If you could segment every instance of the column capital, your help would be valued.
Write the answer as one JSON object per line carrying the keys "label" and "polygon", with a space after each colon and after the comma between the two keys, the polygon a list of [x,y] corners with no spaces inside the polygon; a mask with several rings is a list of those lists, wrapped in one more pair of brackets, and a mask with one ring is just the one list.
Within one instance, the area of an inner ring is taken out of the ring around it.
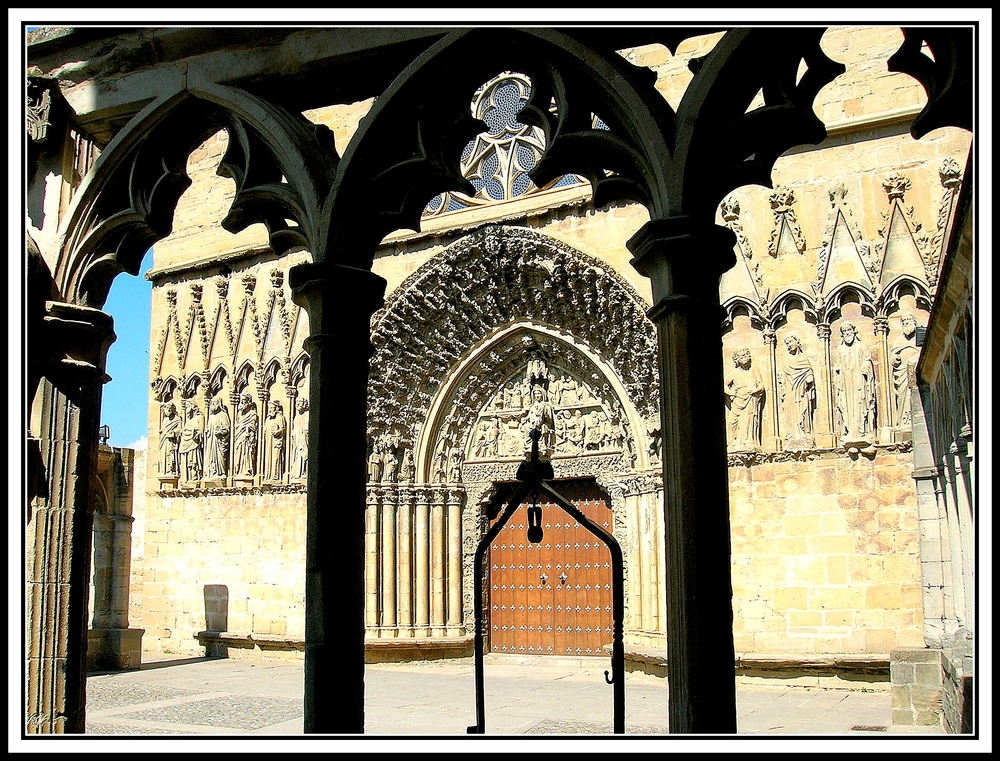
{"label": "column capital", "polygon": [[654,307],[648,312],[651,319],[675,310],[708,307],[717,309],[719,277],[736,263],[734,248],[737,238],[731,230],[690,216],[677,216],[648,221],[626,244],[634,256],[630,263],[639,272],[651,279]]}
{"label": "column capital", "polygon": [[90,381],[106,382],[111,379],[105,373],[105,364],[108,350],[116,338],[113,317],[97,308],[47,300],[42,321],[42,335],[33,350],[44,352],[43,363],[45,374],[58,384],[61,380],[75,386]]}
{"label": "column capital", "polygon": [[831,336],[831,327],[829,323],[819,323],[816,325],[816,329],[818,337],[822,339],[829,339]]}
{"label": "column capital", "polygon": [[883,333],[887,334],[889,331],[889,321],[887,317],[881,316],[873,319],[873,328],[875,333]]}
{"label": "column capital", "polygon": [[339,336],[345,324],[358,320],[367,325],[372,314],[383,305],[386,282],[383,278],[368,270],[323,262],[297,264],[289,270],[288,281],[294,303],[306,309],[309,315],[312,337],[328,335]]}

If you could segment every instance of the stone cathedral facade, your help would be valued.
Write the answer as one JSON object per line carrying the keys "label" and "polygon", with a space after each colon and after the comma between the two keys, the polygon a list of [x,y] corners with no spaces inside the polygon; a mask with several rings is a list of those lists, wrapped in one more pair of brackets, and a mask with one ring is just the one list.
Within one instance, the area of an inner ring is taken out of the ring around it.
{"label": "stone cathedral facade", "polygon": [[[919,84],[903,75],[868,71],[863,56],[890,55],[898,43],[889,29],[835,29],[828,34],[830,53],[850,66],[816,101],[831,134],[822,145],[790,152],[776,162],[774,188],[744,187],[721,203],[717,220],[737,235],[737,263],[720,281],[726,378],[718,402],[727,407],[735,641],[742,674],[756,676],[791,668],[800,679],[856,673],[885,682],[890,650],[924,646],[927,586],[922,577],[917,492],[911,476],[914,367],[938,283],[940,263],[971,140],[966,132],[946,128],[917,143],[906,132],[924,97]],[[666,650],[659,371],[648,282],[631,268],[625,242],[647,219],[639,206],[594,207],[588,184],[570,174],[540,189],[526,176],[543,148],[541,132],[515,121],[532,84],[510,71],[484,84],[471,107],[490,129],[464,148],[463,166],[477,194],[442,193],[427,206],[418,233],[394,233],[383,242],[373,270],[389,282],[385,306],[372,319],[366,531],[366,638],[371,658],[419,658],[469,654],[473,628],[473,552],[497,511],[537,420],[558,481],[604,519],[625,550],[626,650],[639,662]],[[286,273],[309,253],[274,254],[260,225],[233,236],[220,229],[233,184],[216,174],[228,142],[223,132],[205,142],[187,161],[193,184],[180,200],[171,236],[154,248],[149,435],[141,552],[132,552],[131,626],[142,626],[146,651],[297,656],[304,639],[304,555],[309,373],[306,314],[291,301]],[[495,653],[599,655],[605,642],[600,610],[610,602],[603,552],[546,512],[551,540],[531,551],[514,535],[496,541],[485,595]],[[717,36],[688,40],[674,57],[656,45],[621,52],[634,63],[651,67],[667,100],[680,97],[690,59],[710,49]],[[372,102],[307,112],[345,144]],[[567,632],[578,609],[594,613],[575,640]]]}

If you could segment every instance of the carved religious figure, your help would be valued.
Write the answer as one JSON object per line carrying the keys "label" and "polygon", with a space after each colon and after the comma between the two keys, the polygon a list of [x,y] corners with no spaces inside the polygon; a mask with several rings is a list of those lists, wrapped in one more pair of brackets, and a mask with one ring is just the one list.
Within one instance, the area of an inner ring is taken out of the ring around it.
{"label": "carved religious figure", "polygon": [[368,458],[368,481],[372,483],[379,483],[382,481],[383,469],[383,463],[382,454],[379,448],[379,440],[373,440],[371,451]]}
{"label": "carved religious figure", "polygon": [[570,415],[566,421],[566,425],[567,449],[574,454],[583,451],[587,425],[581,410],[578,409]]}
{"label": "carved religious figure", "polygon": [[836,396],[835,404],[838,415],[842,444],[871,444],[874,437],[876,422],[876,383],[874,367],[869,350],[857,335],[857,329],[852,323],[844,322],[840,327],[842,342],[835,351],[833,361],[833,380]]}
{"label": "carved religious figure", "polygon": [[453,447],[449,453],[448,459],[447,480],[451,483],[459,483],[462,481],[461,468],[463,461],[462,454],[459,447]]}
{"label": "carved religious figure", "polygon": [[196,482],[201,478],[203,470],[203,416],[197,404],[191,402],[187,405],[185,422],[181,435],[179,449],[181,477],[185,482]]}
{"label": "carved religious figure", "polygon": [[600,411],[592,411],[587,416],[586,430],[584,437],[584,449],[590,451],[595,451],[601,448],[605,435],[605,431]]}
{"label": "carved religious figure", "polygon": [[293,439],[291,450],[290,475],[294,478],[306,478],[308,466],[308,436],[309,414],[309,401],[305,398],[299,398],[297,402],[297,415],[295,419]]}
{"label": "carved religious figure", "polygon": [[731,446],[734,451],[742,451],[753,450],[759,447],[761,431],[760,422],[764,393],[764,385],[757,368],[753,366],[751,352],[746,348],[739,348],[732,353],[734,367],[725,389],[730,410],[730,426]]}
{"label": "carved religious figure", "polygon": [[[539,457],[550,459],[555,450],[555,425],[553,409],[547,398],[545,390],[541,385],[535,385],[531,391],[531,405],[528,411],[527,420],[530,429],[538,429],[542,434],[539,440]],[[530,438],[526,443],[526,449],[530,452],[531,444]]]}
{"label": "carved religious figure", "polygon": [[804,352],[799,338],[793,333],[784,338],[787,353],[781,375],[781,399],[786,443],[790,445],[812,446],[814,442],[813,435],[814,415],[816,403],[816,380],[811,362]]}
{"label": "carved religious figure", "polygon": [[205,478],[210,479],[225,479],[228,474],[231,431],[231,419],[221,397],[217,396],[211,402],[205,437]]}
{"label": "carved religious figure", "polygon": [[530,352],[526,372],[526,378],[529,383],[537,381],[543,381],[547,378],[548,372],[547,365],[544,354],[540,349],[536,348]]}
{"label": "carved religious figure", "polygon": [[284,475],[286,464],[286,445],[287,423],[281,404],[277,399],[270,403],[268,416],[264,428],[264,469],[263,478],[269,481],[280,481]]}
{"label": "carved religious figure", "polygon": [[177,415],[175,405],[171,402],[167,402],[162,407],[159,447],[159,474],[166,477],[179,476],[178,455],[178,447],[181,435],[181,421]]}
{"label": "carved religious figure", "polygon": [[497,452],[497,445],[500,434],[499,420],[493,417],[481,424],[478,436],[474,446],[473,456],[477,458],[490,457],[495,456]]}
{"label": "carved religious figure", "polygon": [[395,482],[398,477],[398,473],[399,461],[397,455],[397,451],[400,440],[398,435],[384,435],[380,440],[379,448],[381,453],[382,467],[382,480],[386,482]]}
{"label": "carved religious figure", "polygon": [[236,423],[234,437],[234,475],[249,477],[256,475],[257,471],[257,453],[259,426],[259,416],[252,398],[249,394],[243,394],[240,399],[239,417]]}
{"label": "carved religious figure", "polygon": [[408,446],[403,453],[400,469],[400,481],[408,483],[414,481],[415,470],[415,466],[411,449]]}
{"label": "carved religious figure", "polygon": [[892,348],[890,356],[890,364],[892,375],[894,406],[893,425],[897,427],[905,427],[910,425],[912,421],[911,405],[912,401],[911,394],[910,377],[919,355],[919,350],[916,346],[914,338],[917,326],[916,320],[912,315],[906,314],[901,319],[902,339]]}

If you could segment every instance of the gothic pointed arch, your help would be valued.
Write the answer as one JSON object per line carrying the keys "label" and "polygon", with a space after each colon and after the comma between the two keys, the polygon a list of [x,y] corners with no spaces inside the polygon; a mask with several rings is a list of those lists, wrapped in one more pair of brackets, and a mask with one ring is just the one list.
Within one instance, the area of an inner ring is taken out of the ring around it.
{"label": "gothic pointed arch", "polygon": [[170,234],[174,209],[182,193],[191,185],[185,169],[187,157],[198,144],[221,128],[229,133],[229,145],[218,172],[236,181],[236,195],[222,226],[235,233],[258,221],[266,226],[272,248],[281,254],[295,247],[312,248],[322,244],[320,202],[328,192],[339,159],[330,129],[310,123],[302,116],[241,89],[203,81],[166,93],[142,110],[111,140],[76,193],[60,232],[61,250],[55,279],[66,299],[98,307],[105,301],[113,278],[122,271],[138,274],[142,257],[152,244]]}
{"label": "gothic pointed arch", "polygon": [[[399,437],[401,448],[414,454],[426,422],[455,368],[463,365],[492,339],[519,324],[536,326],[537,331],[586,347],[604,373],[616,377],[621,393],[643,421],[658,421],[658,381],[655,369],[655,333],[644,313],[648,306],[637,292],[608,265],[547,236],[520,228],[490,227],[462,239],[426,263],[398,287],[373,319],[372,341],[374,348],[369,383],[369,433],[372,440],[382,436]],[[498,350],[489,349],[482,361],[498,365],[502,358]],[[453,416],[473,414],[471,400]]]}

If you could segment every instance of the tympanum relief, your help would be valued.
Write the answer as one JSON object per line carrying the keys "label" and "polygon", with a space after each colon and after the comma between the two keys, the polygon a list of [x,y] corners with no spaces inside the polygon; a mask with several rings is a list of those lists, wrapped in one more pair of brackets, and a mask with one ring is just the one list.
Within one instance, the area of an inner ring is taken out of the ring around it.
{"label": "tympanum relief", "polygon": [[529,431],[536,426],[543,434],[539,444],[540,455],[547,458],[623,450],[625,435],[621,423],[598,393],[584,381],[557,367],[552,368],[545,376],[530,376],[530,366],[498,389],[479,414],[468,451],[469,461],[523,459]]}

